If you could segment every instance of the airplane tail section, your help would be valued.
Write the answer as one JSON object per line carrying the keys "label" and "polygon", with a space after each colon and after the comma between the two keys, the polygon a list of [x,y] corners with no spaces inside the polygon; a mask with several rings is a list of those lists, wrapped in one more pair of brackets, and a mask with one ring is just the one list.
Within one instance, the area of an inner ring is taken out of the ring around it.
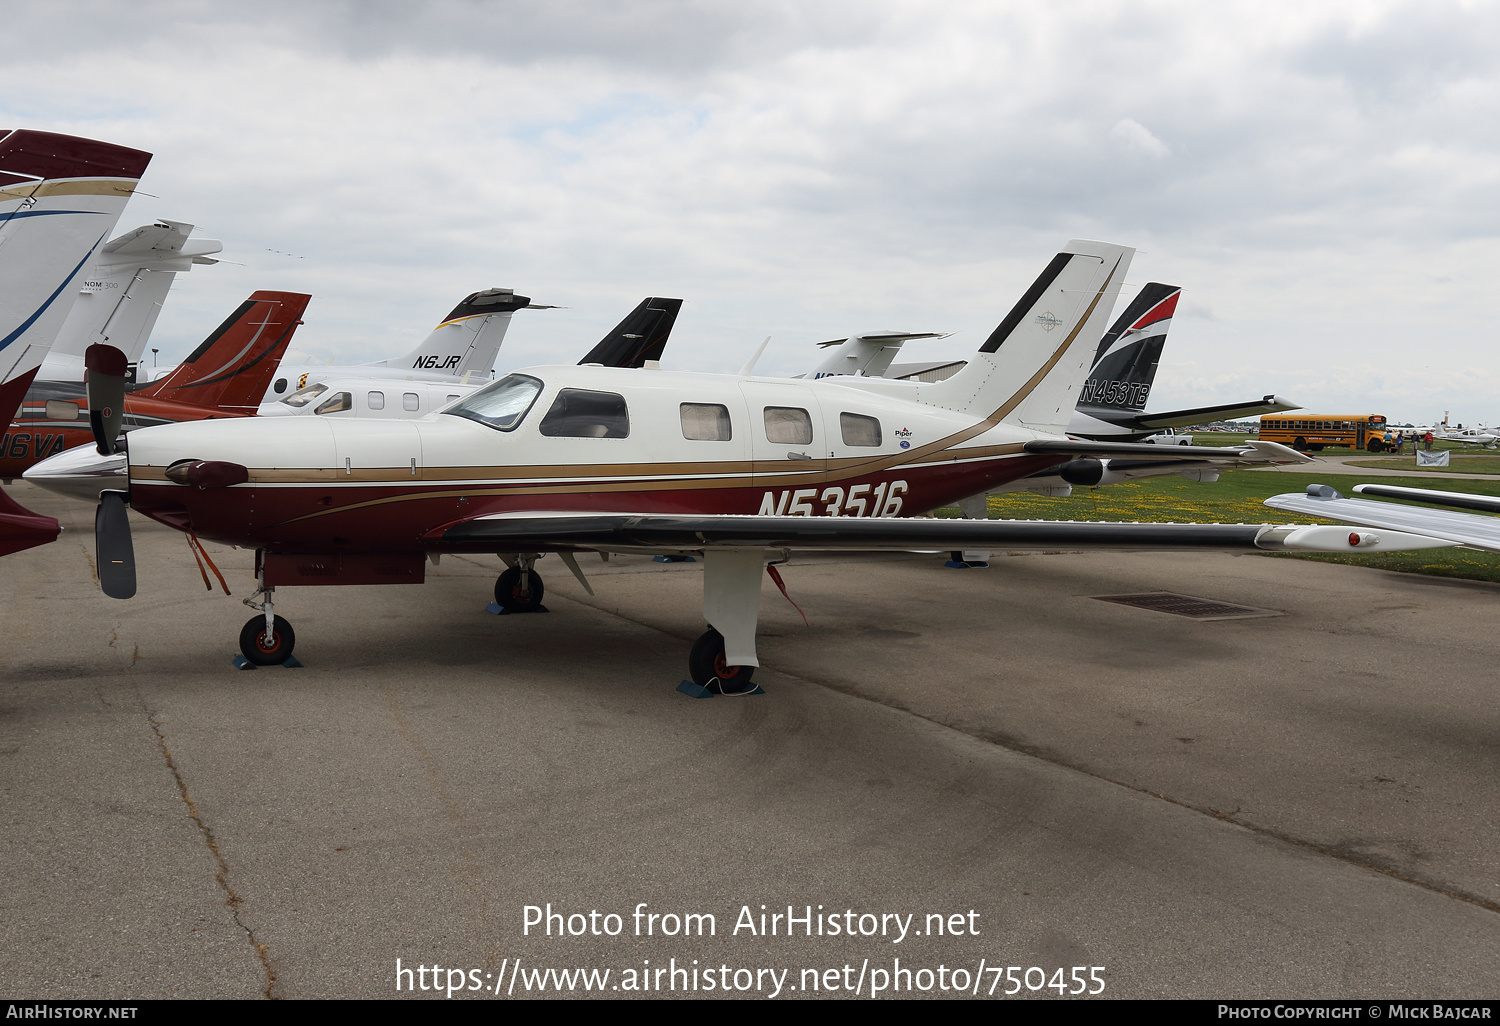
{"label": "airplane tail section", "polygon": [[57,335],[44,376],[76,380],[82,367],[83,352],[92,344],[105,343],[123,351],[129,364],[137,363],[147,343],[163,303],[177,273],[190,270],[194,265],[218,263],[209,254],[221,252],[224,244],[214,239],[189,239],[193,224],[164,220],[135,229],[104,244],[80,280],[78,297]]}
{"label": "airplane tail section", "polygon": [[1093,351],[1093,340],[1102,336],[1135,250],[1106,243],[1073,240],[1051,262],[963,369],[944,381],[920,385],[916,397],[929,404],[983,417],[989,423],[1005,422],[1052,434],[1064,433],[1073,412]]}
{"label": "airplane tail section", "polygon": [[1096,411],[1137,413],[1145,408],[1181,291],[1181,287],[1152,282],[1145,285],[1101,339],[1095,354],[1093,366],[1083,386],[1077,408],[1088,413]]}
{"label": "airplane tail section", "polygon": [[512,289],[493,288],[466,296],[415,349],[404,357],[377,362],[371,365],[421,371],[475,381],[486,380],[492,369],[513,313],[530,305],[530,298],[514,294]]}
{"label": "airplane tail section", "polygon": [[0,131],[0,280],[6,284],[0,292],[0,381],[10,380],[39,366],[70,309],[76,294],[76,283],[97,247],[107,238],[152,156],[142,151],[81,138],[27,130]]}
{"label": "airplane tail section", "polygon": [[257,290],[169,375],[131,395],[192,404],[249,416],[255,413],[311,298],[304,294]]}
{"label": "airplane tail section", "polygon": [[579,365],[598,364],[608,367],[627,368],[642,368],[647,361],[659,361],[684,300],[671,298],[649,297],[644,300],[588,353],[580,360]]}
{"label": "airplane tail section", "polygon": [[[99,141],[30,130],[0,130],[0,281],[5,283],[0,292],[0,424],[9,425],[75,299],[77,280],[97,247],[108,237],[152,156],[146,152]],[[60,529],[56,520],[32,514],[6,496],[0,494],[0,555],[52,541]]]}

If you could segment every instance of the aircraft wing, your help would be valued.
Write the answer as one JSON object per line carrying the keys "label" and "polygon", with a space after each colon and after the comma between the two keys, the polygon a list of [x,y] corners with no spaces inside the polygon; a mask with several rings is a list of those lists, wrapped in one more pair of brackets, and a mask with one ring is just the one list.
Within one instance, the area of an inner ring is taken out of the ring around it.
{"label": "aircraft wing", "polygon": [[1450,543],[1398,532],[1361,532],[1345,526],[1073,522],[1050,521],[721,515],[530,513],[488,515],[440,528],[424,540],[434,550],[531,552],[581,549],[615,551],[699,551],[709,548],[833,549],[860,550],[1071,548],[1260,550],[1281,551],[1382,551],[1441,547]]}
{"label": "aircraft wing", "polygon": [[1266,414],[1298,409],[1302,407],[1272,393],[1257,401],[1140,415],[1134,419],[1134,423],[1141,428],[1158,429],[1168,427],[1180,427],[1217,420],[1233,420]]}
{"label": "aircraft wing", "polygon": [[1500,552],[1500,519],[1480,515],[1344,497],[1329,485],[1309,485],[1306,493],[1285,493],[1265,499],[1265,505],[1279,510],[1347,522],[1359,525],[1428,536],[1452,544],[1459,544],[1482,550]]}
{"label": "aircraft wing", "polygon": [[1219,466],[1309,463],[1316,460],[1279,443],[1251,440],[1240,446],[1198,446],[1160,445],[1152,443],[1106,442],[1049,439],[1040,439],[1023,443],[1024,452],[1051,455],[1065,455],[1077,458],[1137,459],[1153,462],[1176,461],[1205,461]]}
{"label": "aircraft wing", "polygon": [[1437,505],[1442,505],[1494,513],[1500,513],[1500,497],[1468,493],[1377,484],[1361,484],[1354,487],[1356,493],[1369,494]]}

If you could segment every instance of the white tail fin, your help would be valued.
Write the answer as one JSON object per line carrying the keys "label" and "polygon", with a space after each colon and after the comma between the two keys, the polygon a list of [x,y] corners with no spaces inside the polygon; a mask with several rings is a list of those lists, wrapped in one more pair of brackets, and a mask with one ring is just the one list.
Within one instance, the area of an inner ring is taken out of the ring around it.
{"label": "white tail fin", "polygon": [[188,239],[194,225],[172,221],[162,221],[127,232],[105,244],[79,282],[77,299],[57,335],[39,378],[57,380],[82,380],[83,352],[94,343],[107,343],[124,352],[128,363],[137,364],[147,344],[158,315],[177,272],[190,270],[194,265],[218,263],[208,255],[222,251],[222,242],[210,239]]}
{"label": "white tail fin", "polygon": [[472,294],[462,300],[419,346],[405,357],[380,362],[372,365],[422,371],[469,381],[485,381],[493,367],[512,314],[530,304],[529,297],[516,295],[511,289],[494,288]]}
{"label": "white tail fin", "polygon": [[86,139],[27,130],[0,131],[0,282],[0,383],[32,375],[46,354],[76,298],[78,280],[94,252],[112,230],[151,157],[149,153]]}
{"label": "white tail fin", "polygon": [[992,423],[1007,422],[1049,434],[1064,434],[1097,343],[1104,331],[1135,250],[1106,243],[1073,240],[1051,262],[962,371],[943,381],[921,385],[916,396],[925,403],[980,416]]}

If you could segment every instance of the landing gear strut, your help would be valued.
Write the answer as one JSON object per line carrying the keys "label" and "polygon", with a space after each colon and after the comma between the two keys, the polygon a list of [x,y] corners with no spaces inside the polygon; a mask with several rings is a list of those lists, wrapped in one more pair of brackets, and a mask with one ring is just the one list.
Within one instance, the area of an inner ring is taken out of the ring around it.
{"label": "landing gear strut", "polygon": [[692,646],[689,656],[689,670],[693,682],[717,694],[730,695],[750,692],[755,686],[751,682],[755,666],[727,665],[725,653],[725,640],[718,630],[711,627]]}
{"label": "landing gear strut", "polygon": [[541,577],[531,568],[537,557],[533,555],[514,556],[514,563],[500,575],[496,582],[494,590],[495,603],[507,612],[514,613],[539,611],[544,608],[541,604],[544,593],[544,587]]}
{"label": "landing gear strut", "polygon": [[[273,604],[274,587],[265,587],[262,576],[258,590],[242,602],[250,608],[261,611],[261,615],[253,616],[242,628],[239,641],[242,654],[250,663],[258,665],[274,665],[284,663],[291,658],[295,642],[295,633],[286,618],[274,615]],[[257,601],[263,595],[265,600]]]}

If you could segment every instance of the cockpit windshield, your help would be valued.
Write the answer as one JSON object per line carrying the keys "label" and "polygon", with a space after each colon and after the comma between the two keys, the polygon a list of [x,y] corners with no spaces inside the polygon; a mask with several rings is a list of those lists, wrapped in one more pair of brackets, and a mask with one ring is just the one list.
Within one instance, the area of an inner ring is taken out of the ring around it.
{"label": "cockpit windshield", "polygon": [[441,412],[445,414],[463,417],[501,431],[510,431],[517,427],[530,409],[544,386],[540,380],[527,375],[511,374],[471,394]]}
{"label": "cockpit windshield", "polygon": [[316,383],[297,390],[279,401],[284,404],[296,408],[302,408],[329,389],[326,384]]}

